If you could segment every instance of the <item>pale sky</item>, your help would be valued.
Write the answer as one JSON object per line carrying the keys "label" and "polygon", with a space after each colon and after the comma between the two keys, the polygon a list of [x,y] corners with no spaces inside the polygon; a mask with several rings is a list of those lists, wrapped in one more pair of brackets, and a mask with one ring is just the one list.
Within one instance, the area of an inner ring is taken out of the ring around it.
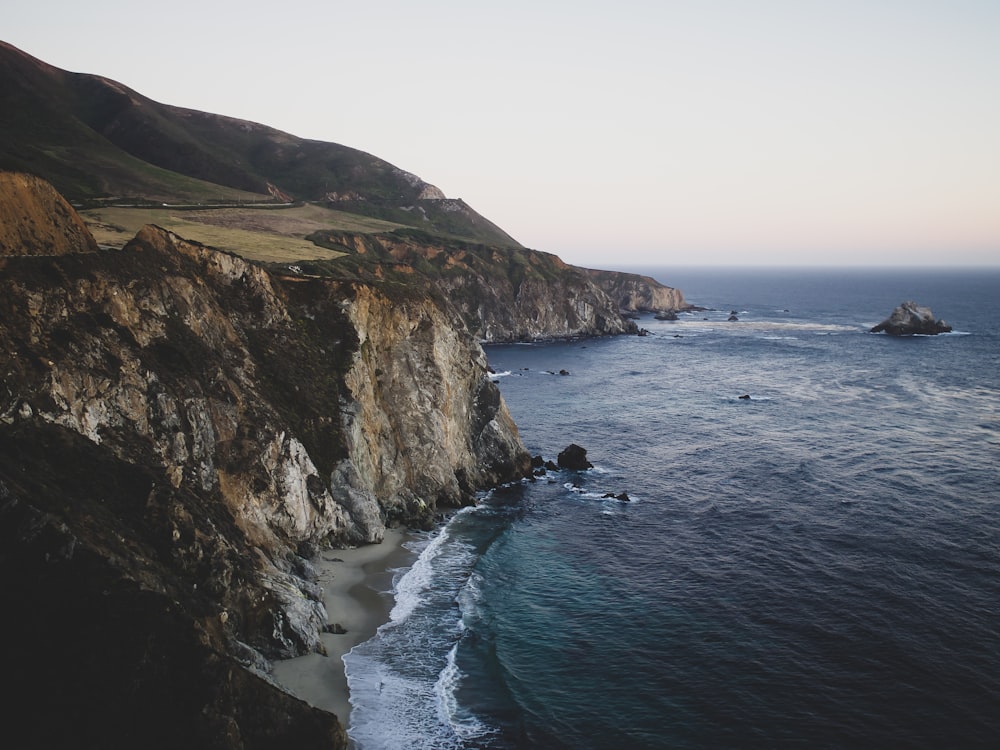
{"label": "pale sky", "polygon": [[0,38],[60,68],[110,77],[157,101],[260,122],[300,136],[348,145],[374,154],[462,199],[524,244],[581,265],[1000,265],[1000,0],[511,0],[489,3],[453,0],[301,0],[293,3],[217,0],[140,3],[133,0],[7,1],[1,14]]}

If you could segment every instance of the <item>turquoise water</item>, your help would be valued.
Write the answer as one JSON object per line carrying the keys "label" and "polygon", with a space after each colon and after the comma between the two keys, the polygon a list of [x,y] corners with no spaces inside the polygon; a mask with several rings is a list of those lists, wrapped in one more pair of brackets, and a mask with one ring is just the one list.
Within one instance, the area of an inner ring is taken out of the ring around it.
{"label": "turquoise water", "polygon": [[[1000,273],[883,274],[836,272],[685,272],[652,274],[683,289],[690,302],[711,308],[670,323],[644,319],[651,336],[489,347],[487,353],[528,450],[552,459],[571,441],[587,447],[594,470],[556,472],[490,493],[418,543],[417,565],[397,577],[394,620],[346,658],[354,707],[350,734],[361,748],[989,747],[1000,737],[1000,340]],[[898,303],[913,298],[956,327],[951,335],[900,339],[866,333]],[[625,492],[628,503],[603,496]]]}

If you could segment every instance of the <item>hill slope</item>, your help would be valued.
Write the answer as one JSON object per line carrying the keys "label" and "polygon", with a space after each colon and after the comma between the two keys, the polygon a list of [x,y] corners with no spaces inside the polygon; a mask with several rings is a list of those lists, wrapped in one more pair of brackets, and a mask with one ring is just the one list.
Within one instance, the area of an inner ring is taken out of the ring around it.
{"label": "hill slope", "polygon": [[327,202],[341,210],[501,246],[519,246],[514,239],[458,199],[445,198],[441,191],[410,173],[369,154],[338,144],[304,139],[252,122],[158,103],[114,81],[95,75],[68,72],[47,64],[6,43],[0,43],[0,169],[29,172],[45,178],[70,200],[117,196],[137,197],[159,202],[239,200],[299,200]]}

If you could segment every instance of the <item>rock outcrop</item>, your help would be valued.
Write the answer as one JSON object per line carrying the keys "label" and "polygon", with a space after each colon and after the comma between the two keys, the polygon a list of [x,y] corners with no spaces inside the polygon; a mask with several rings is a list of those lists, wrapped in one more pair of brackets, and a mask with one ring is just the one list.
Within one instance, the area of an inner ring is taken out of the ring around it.
{"label": "rock outcrop", "polygon": [[306,560],[321,547],[377,541],[391,522],[425,524],[437,508],[468,503],[476,489],[529,474],[530,460],[487,369],[483,352],[445,302],[416,286],[285,276],[148,226],[124,249],[50,255],[43,246],[7,252],[0,265],[4,293],[0,298],[0,584],[12,609],[0,628],[0,648],[9,680],[23,688],[9,710],[8,738],[30,729],[36,736],[21,746],[182,747],[344,747],[347,741],[337,719],[288,696],[267,679],[267,659],[320,650],[328,618]]}
{"label": "rock outcrop", "polygon": [[637,274],[591,269],[586,272],[618,305],[620,310],[628,312],[649,312],[665,314],[692,309],[680,290],[662,284],[651,277]]}
{"label": "rock outcrop", "polygon": [[575,470],[585,470],[593,467],[593,464],[586,457],[587,453],[586,449],[574,443],[568,446],[557,455],[557,463],[560,468]]}
{"label": "rock outcrop", "polygon": [[912,301],[905,301],[895,309],[889,317],[871,329],[872,333],[884,332],[890,335],[898,336],[917,335],[934,335],[953,331],[952,327],[942,320],[936,320],[928,307],[921,306]]}
{"label": "rock outcrop", "polygon": [[92,252],[97,251],[97,243],[77,213],[50,184],[33,175],[15,172],[0,172],[0,257],[19,255],[63,255],[69,253]]}
{"label": "rock outcrop", "polygon": [[[315,242],[351,254],[323,269],[299,263],[295,266],[308,272],[342,274],[349,268],[361,278],[391,280],[410,285],[424,284],[458,310],[469,331],[481,341],[492,343],[637,333],[637,325],[623,315],[629,304],[649,303],[687,309],[681,293],[644,277],[603,271],[603,275],[565,263],[553,254],[519,248],[501,248],[447,239],[406,230],[388,234],[360,235],[341,232],[321,232],[311,237]],[[618,290],[629,289],[628,295],[610,294],[602,285],[616,289],[613,280],[618,276],[628,277],[619,282]]]}
{"label": "rock outcrop", "polygon": [[[368,498],[360,514],[355,506],[354,517],[370,518],[375,510],[388,520],[429,521],[436,506],[454,507],[466,501],[478,487],[492,486],[529,472],[528,459],[496,385],[490,380],[484,351],[468,334],[450,308],[429,302],[427,297],[390,285],[382,288],[355,283],[343,307],[360,341],[345,381],[352,398],[342,413],[347,454],[334,470],[338,486],[348,489],[353,503],[362,496]],[[385,526],[380,520],[373,527],[359,528],[367,541],[380,540]]]}

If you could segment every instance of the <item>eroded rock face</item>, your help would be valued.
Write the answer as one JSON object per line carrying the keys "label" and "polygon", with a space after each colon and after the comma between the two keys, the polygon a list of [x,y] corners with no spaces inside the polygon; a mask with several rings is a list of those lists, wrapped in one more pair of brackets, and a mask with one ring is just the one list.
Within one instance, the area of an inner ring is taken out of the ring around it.
{"label": "eroded rock face", "polygon": [[412,285],[425,285],[432,294],[443,295],[459,313],[466,327],[480,341],[492,343],[546,339],[638,333],[634,322],[623,317],[619,304],[593,279],[586,269],[571,266],[552,254],[520,248],[500,248],[415,234],[363,236],[340,232],[327,232],[317,239],[329,246],[352,253],[350,257],[336,261],[341,267],[352,266],[364,277],[401,280]]}
{"label": "eroded rock face", "polygon": [[895,336],[914,335],[934,335],[953,331],[951,326],[941,320],[936,320],[928,307],[921,306],[912,301],[906,301],[896,308],[888,318],[872,328],[871,332],[875,333],[882,332]]}
{"label": "eroded rock face", "polygon": [[347,747],[346,735],[336,717],[305,704],[277,688],[265,673],[269,666],[256,649],[239,641],[275,627],[274,613],[281,612],[267,589],[256,583],[260,561],[231,518],[212,497],[166,485],[156,469],[119,460],[103,447],[68,429],[37,420],[0,425],[0,583],[8,613],[0,622],[0,649],[6,676],[19,687],[6,695],[4,735],[9,746],[31,748],[148,748]]}
{"label": "eroded rock face", "polygon": [[34,175],[12,172],[0,172],[0,257],[16,255],[61,255],[69,253],[92,252],[97,250],[96,242],[78,214],[52,186]]}
{"label": "eroded rock face", "polygon": [[629,312],[654,312],[664,314],[690,309],[691,305],[686,301],[682,292],[678,289],[663,285],[651,277],[634,274],[600,270],[588,270],[589,275],[618,305],[621,310]]}
{"label": "eroded rock face", "polygon": [[[4,389],[0,398],[0,578],[22,614],[5,619],[2,654],[25,649],[35,661],[14,661],[62,685],[48,710],[108,718],[109,705],[161,731],[152,739],[128,733],[90,738],[90,746],[179,746],[243,747],[276,744],[340,748],[346,741],[337,720],[291,698],[266,681],[266,659],[322,650],[319,634],[328,621],[318,586],[305,575],[302,557],[319,547],[379,540],[390,521],[424,523],[439,506],[467,503],[476,489],[527,474],[529,461],[496,387],[489,381],[483,352],[442,303],[416,288],[400,299],[366,284],[282,277],[238,258],[184,240],[162,229],[147,226],[123,251],[8,256],[1,265],[0,347]],[[66,667],[64,648],[42,658],[60,636],[54,622],[93,617],[86,668]],[[24,701],[24,713],[43,725],[45,709],[31,706],[43,696],[40,677],[38,692]],[[60,704],[74,693],[88,693],[77,708]],[[62,600],[64,586],[76,586],[69,602]],[[54,734],[49,745],[71,746]]]}
{"label": "eroded rock face", "polygon": [[352,493],[355,514],[368,518],[368,542],[381,538],[384,528],[376,522],[370,499],[378,497],[387,521],[403,518],[429,520],[435,506],[459,506],[477,487],[490,486],[529,473],[529,457],[520,445],[516,428],[503,403],[496,385],[489,379],[486,359],[482,350],[443,307],[406,293],[393,298],[369,285],[355,285],[344,307],[359,336],[358,350],[345,381],[354,400],[344,419],[351,470],[338,466],[336,483]]}

